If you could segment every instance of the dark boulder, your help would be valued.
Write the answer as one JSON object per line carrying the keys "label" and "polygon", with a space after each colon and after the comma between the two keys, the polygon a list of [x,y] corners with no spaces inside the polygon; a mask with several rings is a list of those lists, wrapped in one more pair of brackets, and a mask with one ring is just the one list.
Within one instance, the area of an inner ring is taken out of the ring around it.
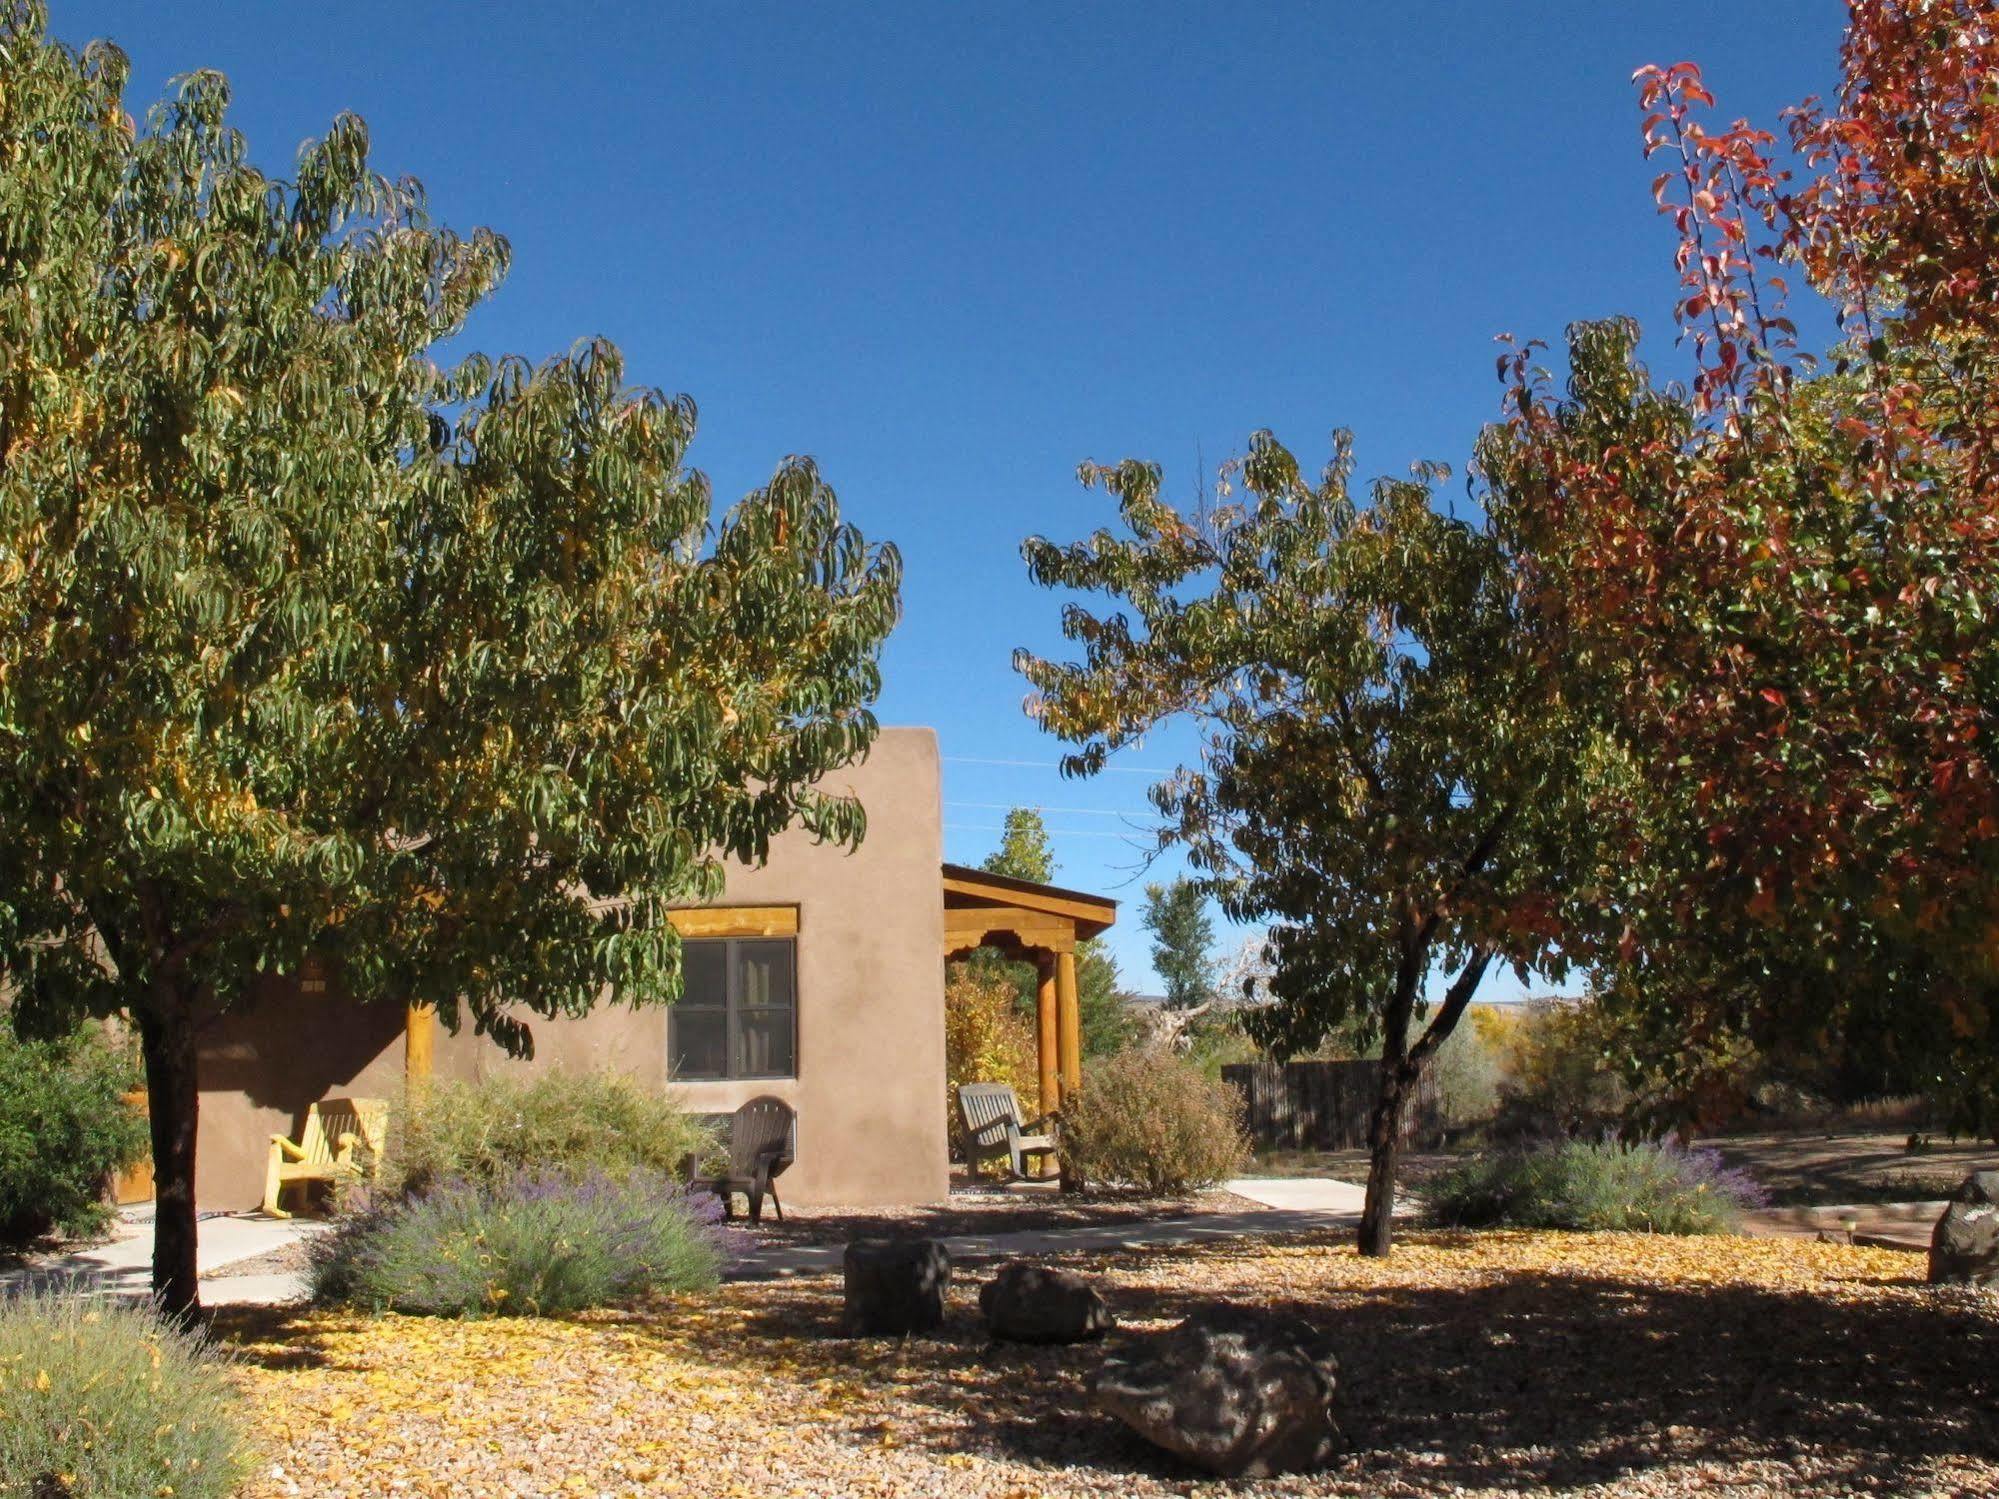
{"label": "dark boulder", "polygon": [[945,1299],[951,1273],[949,1253],[941,1242],[927,1239],[907,1240],[860,1240],[849,1244],[844,1253],[845,1331],[853,1336],[897,1336],[932,1331],[943,1324]]}
{"label": "dark boulder", "polygon": [[1114,1319],[1102,1295],[1083,1276],[1068,1270],[1046,1267],[1027,1261],[1014,1261],[1003,1266],[981,1290],[979,1305],[994,1339],[1035,1344],[1071,1343],[1101,1336],[1114,1325]]}
{"label": "dark boulder", "polygon": [[1928,1274],[1929,1282],[1999,1288],[1999,1170],[1978,1171],[1967,1177],[1938,1221],[1932,1236]]}
{"label": "dark boulder", "polygon": [[1303,1324],[1220,1308],[1195,1314],[1168,1332],[1131,1336],[1112,1349],[1090,1384],[1097,1408],[1116,1417],[1156,1445],[1193,1464],[1224,1477],[1257,1477],[1319,1468],[1341,1450],[1342,1440],[1332,1414],[1337,1364],[1325,1337]]}

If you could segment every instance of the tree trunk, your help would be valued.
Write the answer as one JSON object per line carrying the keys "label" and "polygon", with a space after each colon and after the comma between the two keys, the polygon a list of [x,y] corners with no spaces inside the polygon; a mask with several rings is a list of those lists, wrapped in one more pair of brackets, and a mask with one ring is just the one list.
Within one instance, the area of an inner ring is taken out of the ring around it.
{"label": "tree trunk", "polygon": [[1369,1131],[1370,1162],[1363,1210],[1356,1243],[1360,1254],[1367,1257],[1388,1257],[1392,1246],[1392,1223],[1403,1111],[1407,1092],[1403,1063],[1383,1057]]}
{"label": "tree trunk", "polygon": [[1422,971],[1416,957],[1428,949],[1415,946],[1399,969],[1397,990],[1384,1018],[1383,1054],[1379,1064],[1377,1094],[1369,1130],[1370,1168],[1356,1247],[1364,1257],[1388,1257],[1392,1247],[1392,1220],[1403,1117],[1406,1105],[1433,1053],[1454,1031],[1494,957],[1489,949],[1477,949],[1447,990],[1437,1013],[1412,1046],[1410,1039],[1417,975]]}
{"label": "tree trunk", "polygon": [[195,1190],[196,1138],[198,1118],[197,1035],[193,1009],[182,994],[155,992],[136,1013],[147,1080],[155,1185],[153,1293],[164,1313],[183,1318],[199,1315]]}
{"label": "tree trunk", "polygon": [[1403,1104],[1413,1070],[1409,1064],[1409,1035],[1418,987],[1423,974],[1428,948],[1428,924],[1411,930],[1398,965],[1394,992],[1383,1013],[1382,1052],[1378,1065],[1376,1096],[1369,1127],[1370,1166],[1356,1246],[1363,1257],[1387,1257],[1392,1247],[1392,1223]]}

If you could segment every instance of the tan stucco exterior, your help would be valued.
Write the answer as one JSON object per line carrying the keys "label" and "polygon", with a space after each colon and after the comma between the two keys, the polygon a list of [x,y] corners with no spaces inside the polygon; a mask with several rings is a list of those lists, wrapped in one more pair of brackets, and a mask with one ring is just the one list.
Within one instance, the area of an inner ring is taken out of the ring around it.
{"label": "tan stucco exterior", "polygon": [[[720,1113],[759,1093],[782,1097],[797,1110],[797,1161],[780,1183],[786,1202],[864,1205],[942,1200],[948,1188],[944,1066],[942,847],[940,771],[935,734],[927,729],[885,729],[866,762],[828,780],[828,789],[853,791],[868,811],[868,834],[851,855],[794,833],[778,839],[765,868],[732,870],[721,905],[797,908],[797,1066],[791,1079],[676,1084],[689,1110]],[[291,1003],[256,1006],[227,1020],[203,1045],[197,1196],[203,1209],[240,1209],[258,1204],[270,1134],[291,1132],[309,1101],[346,1094],[394,1098],[404,1078],[404,1012],[397,1006],[357,1006],[339,996],[294,994]],[[435,1076],[469,1079],[516,1067],[620,1068],[648,1081],[667,1082],[667,1010],[608,1003],[583,1019],[533,1021],[536,1058],[518,1063],[469,1030],[435,1037]]]}

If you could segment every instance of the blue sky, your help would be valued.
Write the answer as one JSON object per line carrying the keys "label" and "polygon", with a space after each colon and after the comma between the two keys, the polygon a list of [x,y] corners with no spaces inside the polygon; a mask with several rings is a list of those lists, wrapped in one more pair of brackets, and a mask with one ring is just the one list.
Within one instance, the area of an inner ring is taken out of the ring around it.
{"label": "blue sky", "polygon": [[[225,70],[256,160],[276,173],[343,108],[370,121],[378,168],[425,181],[438,219],[504,232],[516,251],[512,279],[472,326],[472,343],[539,358],[599,332],[623,346],[633,380],[693,394],[703,417],[693,455],[725,502],[756,485],[786,453],[813,454],[864,531],[899,543],[907,561],[906,618],[887,653],[884,721],[934,725],[946,756],[946,856],[973,863],[992,847],[1005,805],[1046,805],[1064,881],[1129,902],[1113,942],[1130,978],[1152,985],[1123,817],[1144,815],[1145,774],[1063,783],[1051,744],[1023,718],[1013,647],[1055,648],[1057,599],[1029,587],[1016,549],[1026,533],[1075,537],[1108,519],[1108,503],[1073,482],[1081,459],[1154,458],[1179,494],[1267,425],[1316,468],[1334,426],[1354,428],[1363,476],[1433,457],[1460,469],[1478,427],[1496,412],[1492,338],[1503,330],[1556,340],[1571,319],[1629,312],[1653,330],[1651,358],[1671,370],[1672,239],[1652,213],[1628,74],[1640,63],[1700,59],[1724,109],[1774,126],[1780,106],[1832,84],[1843,8],[1831,0],[1653,4],[998,5],[344,4],[54,2],[53,29],[70,42],[109,35],[132,55],[134,110],[196,65]],[[1170,767],[1185,745],[1169,736],[1129,756],[1136,767]]]}

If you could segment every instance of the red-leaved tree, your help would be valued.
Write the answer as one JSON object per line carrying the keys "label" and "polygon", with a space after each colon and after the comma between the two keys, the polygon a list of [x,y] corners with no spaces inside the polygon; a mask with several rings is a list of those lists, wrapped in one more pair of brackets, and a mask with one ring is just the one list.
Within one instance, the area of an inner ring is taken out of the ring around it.
{"label": "red-leaved tree", "polygon": [[[1905,1066],[1988,1122],[1999,1049],[1993,958],[1999,935],[1999,797],[1990,748],[1999,689],[1999,342],[1999,6],[1974,0],[1852,0],[1836,97],[1787,111],[1785,133],[1709,122],[1714,103],[1693,63],[1638,71],[1645,151],[1663,166],[1653,190],[1679,237],[1677,318],[1696,367],[1690,388],[1656,386],[1636,358],[1637,329],[1621,322],[1572,328],[1568,384],[1557,394],[1528,344],[1501,357],[1510,415],[1484,436],[1478,461],[1495,521],[1519,560],[1552,666],[1597,707],[1634,772],[1600,811],[1623,838],[1622,857],[1587,894],[1626,918],[1603,964],[1614,985],[1662,1004],[1675,1023],[1818,1035],[1840,1028],[1855,1004],[1889,1007]],[[1822,360],[1802,355],[1786,307],[1795,283],[1834,310],[1842,337]]]}

